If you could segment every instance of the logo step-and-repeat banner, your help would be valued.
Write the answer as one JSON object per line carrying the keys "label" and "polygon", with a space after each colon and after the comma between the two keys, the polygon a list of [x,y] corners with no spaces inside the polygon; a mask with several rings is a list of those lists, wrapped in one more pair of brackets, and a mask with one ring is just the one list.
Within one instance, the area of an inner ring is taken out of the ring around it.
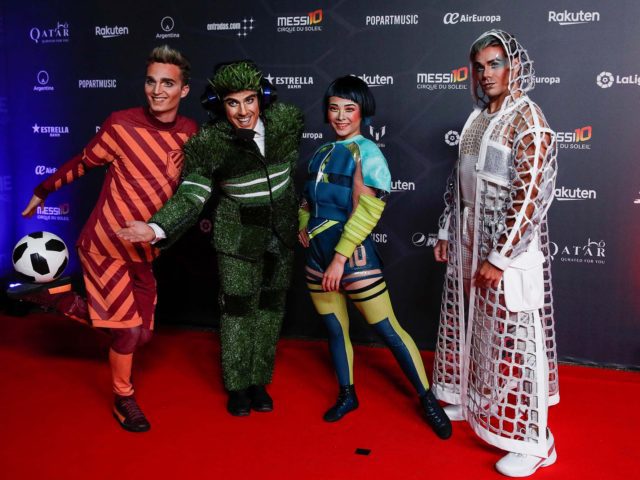
{"label": "logo step-and-repeat banner", "polygon": [[[449,2],[410,0],[392,2],[379,0],[254,2],[247,0],[223,1],[154,2],[154,8],[120,0],[98,7],[89,2],[41,1],[0,5],[0,43],[3,57],[0,69],[0,272],[7,281],[12,275],[10,252],[15,241],[34,229],[53,231],[72,246],[97,197],[104,172],[96,171],[51,196],[30,221],[19,216],[35,185],[83,148],[110,112],[143,103],[144,62],[151,48],[164,42],[183,50],[193,62],[192,93],[183,103],[182,113],[206,122],[198,99],[216,63],[249,57],[259,64],[283,100],[301,106],[306,117],[297,181],[301,186],[306,161],[317,147],[333,138],[322,118],[322,95],[330,81],[343,74],[357,75],[370,85],[378,103],[377,115],[362,133],[379,145],[389,163],[393,178],[393,194],[374,238],[381,252],[397,316],[422,348],[434,348],[444,267],[434,262],[432,252],[446,179],[456,159],[461,128],[472,107],[467,54],[470,44],[484,31],[497,27],[517,35],[535,61],[536,87],[530,96],[541,106],[552,128],[558,132],[559,172],[555,203],[549,211],[559,357],[594,363],[640,366],[639,234],[640,176],[637,164],[637,110],[640,97],[639,30],[634,23],[640,12],[640,4],[632,0],[614,2],[545,0],[524,3],[501,0],[482,5],[471,1]],[[217,326],[215,257],[208,246],[212,222],[206,217],[158,261],[159,321]],[[307,297],[302,276],[302,250],[297,250],[295,286],[291,292],[284,334],[321,338],[325,332]],[[356,341],[379,341],[355,314],[351,325]],[[69,267],[77,275],[80,266],[74,256]]]}

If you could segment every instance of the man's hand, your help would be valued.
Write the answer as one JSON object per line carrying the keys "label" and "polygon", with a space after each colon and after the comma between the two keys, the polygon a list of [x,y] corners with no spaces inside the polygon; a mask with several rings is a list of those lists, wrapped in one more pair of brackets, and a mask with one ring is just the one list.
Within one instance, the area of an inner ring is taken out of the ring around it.
{"label": "man's hand", "polygon": [[340,287],[340,282],[344,272],[344,266],[348,258],[338,253],[335,253],[334,257],[323,276],[322,287],[324,291],[337,291]]}
{"label": "man's hand", "polygon": [[477,271],[476,276],[476,286],[486,288],[492,287],[493,289],[497,288],[503,275],[503,271],[485,260]]}
{"label": "man's hand", "polygon": [[448,240],[438,240],[434,248],[434,257],[437,262],[447,262],[448,258]]}
{"label": "man's hand", "polygon": [[117,233],[119,237],[132,243],[149,242],[153,241],[156,237],[154,230],[146,223],[141,221],[126,221],[127,228],[120,229]]}
{"label": "man's hand", "polygon": [[308,232],[306,228],[304,228],[298,232],[298,240],[301,245],[305,248],[309,248],[309,239]]}
{"label": "man's hand", "polygon": [[33,195],[28,204],[21,214],[24,217],[31,217],[35,212],[38,206],[44,206],[44,199],[41,198],[35,195]]}

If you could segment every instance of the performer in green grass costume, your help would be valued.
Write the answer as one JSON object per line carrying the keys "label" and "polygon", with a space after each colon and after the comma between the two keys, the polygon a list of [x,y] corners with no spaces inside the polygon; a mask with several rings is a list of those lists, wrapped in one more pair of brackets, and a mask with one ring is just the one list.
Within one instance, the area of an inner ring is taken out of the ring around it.
{"label": "performer in green grass costume", "polygon": [[185,161],[183,180],[175,195],[146,223],[133,221],[119,234],[130,241],[156,241],[160,248],[168,246],[197,221],[199,214],[215,188],[221,195],[214,216],[213,245],[218,255],[220,288],[219,299],[222,316],[220,322],[223,380],[230,397],[226,408],[234,416],[248,415],[251,409],[258,411],[271,411],[274,404],[265,387],[272,379],[276,345],[284,313],[286,292],[290,284],[297,223],[297,205],[293,182],[303,124],[302,113],[294,106],[275,102],[275,91],[252,62],[240,61],[218,67],[203,97],[203,105],[217,114],[214,121],[204,126],[184,145]]}

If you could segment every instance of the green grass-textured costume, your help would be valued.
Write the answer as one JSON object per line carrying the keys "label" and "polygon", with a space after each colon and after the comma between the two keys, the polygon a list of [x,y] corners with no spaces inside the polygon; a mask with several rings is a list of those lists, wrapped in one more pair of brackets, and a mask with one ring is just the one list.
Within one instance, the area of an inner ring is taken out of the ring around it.
{"label": "green grass-textured costume", "polygon": [[[261,153],[254,140],[237,137],[234,127],[225,119],[205,126],[184,145],[185,159],[184,179],[177,192],[150,221],[158,224],[166,232],[167,239],[156,244],[162,248],[173,242],[195,222],[214,189],[218,189],[222,197],[214,213],[213,246],[218,255],[220,287],[222,367],[225,387],[230,391],[242,390],[252,385],[265,385],[271,382],[276,345],[284,313],[286,291],[290,284],[297,225],[297,205],[293,182],[303,124],[300,110],[291,105],[277,103],[262,110],[261,115],[265,128],[265,155]],[[216,74],[212,83],[217,92],[234,92],[246,90],[259,90],[261,75],[253,69],[226,69],[225,75]]]}

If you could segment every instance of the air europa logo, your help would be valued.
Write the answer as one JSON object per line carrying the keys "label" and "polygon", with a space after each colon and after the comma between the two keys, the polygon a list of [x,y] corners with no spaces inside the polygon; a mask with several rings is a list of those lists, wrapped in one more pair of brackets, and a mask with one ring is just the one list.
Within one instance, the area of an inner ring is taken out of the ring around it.
{"label": "air europa logo", "polygon": [[454,69],[449,72],[431,73],[417,73],[417,78],[416,80],[418,89],[435,90],[444,90],[467,89],[467,84],[463,83],[469,78],[469,68],[465,66]]}
{"label": "air europa logo", "polygon": [[277,32],[283,33],[308,32],[317,32],[322,31],[323,11],[322,9],[318,9],[304,15],[294,16],[285,16],[277,17]]}
{"label": "air europa logo", "polygon": [[449,12],[444,15],[443,20],[444,25],[451,25],[459,23],[496,23],[501,21],[500,15],[489,15],[467,14],[461,14],[457,12]]}

